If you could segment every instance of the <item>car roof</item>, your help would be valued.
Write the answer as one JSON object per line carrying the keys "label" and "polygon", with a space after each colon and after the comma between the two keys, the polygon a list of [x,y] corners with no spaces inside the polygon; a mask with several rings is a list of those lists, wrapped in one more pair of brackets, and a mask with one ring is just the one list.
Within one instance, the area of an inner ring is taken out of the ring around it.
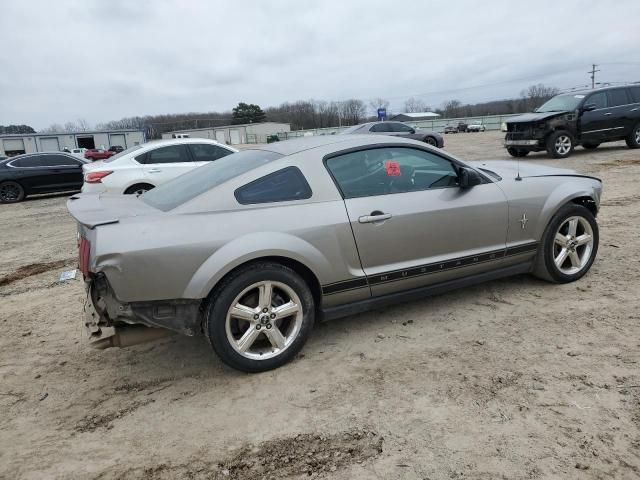
{"label": "car roof", "polygon": [[581,94],[586,95],[590,93],[602,91],[606,91],[614,89],[626,88],[634,85],[630,84],[628,85],[622,85],[610,86],[600,87],[592,89],[586,89],[574,90],[557,94],[560,95],[566,95]]}
{"label": "car roof", "polygon": [[260,146],[249,149],[271,151],[286,156],[292,155],[303,151],[340,143],[346,149],[363,145],[388,144],[391,140],[395,143],[406,143],[412,145],[421,144],[421,142],[394,136],[357,134],[352,135],[327,135],[308,137],[304,137],[272,143],[267,146]]}

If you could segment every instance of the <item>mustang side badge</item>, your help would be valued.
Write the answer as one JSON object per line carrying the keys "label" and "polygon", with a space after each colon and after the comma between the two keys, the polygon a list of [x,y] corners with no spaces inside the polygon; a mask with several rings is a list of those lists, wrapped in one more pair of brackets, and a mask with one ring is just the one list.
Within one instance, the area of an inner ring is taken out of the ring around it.
{"label": "mustang side badge", "polygon": [[526,213],[527,212],[523,213],[522,218],[519,220],[522,226],[523,231],[524,230],[528,221],[526,214]]}
{"label": "mustang side badge", "polygon": [[398,162],[394,161],[389,161],[385,163],[386,171],[386,172],[388,176],[401,176],[401,170],[400,165]]}

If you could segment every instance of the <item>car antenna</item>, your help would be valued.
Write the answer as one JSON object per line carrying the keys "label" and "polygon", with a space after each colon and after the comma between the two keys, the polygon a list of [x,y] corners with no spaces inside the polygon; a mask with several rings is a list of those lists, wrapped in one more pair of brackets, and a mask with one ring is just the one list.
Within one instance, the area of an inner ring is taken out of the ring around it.
{"label": "car antenna", "polygon": [[522,181],[522,177],[520,175],[520,168],[519,170],[520,164],[520,157],[517,157],[517,175],[515,178],[516,181]]}

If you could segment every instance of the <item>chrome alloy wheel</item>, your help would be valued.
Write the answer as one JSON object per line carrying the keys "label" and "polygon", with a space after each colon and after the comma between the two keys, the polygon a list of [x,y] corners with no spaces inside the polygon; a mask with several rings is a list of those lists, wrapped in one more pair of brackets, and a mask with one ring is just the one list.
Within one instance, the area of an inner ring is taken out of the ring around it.
{"label": "chrome alloy wheel", "polygon": [[565,155],[569,153],[571,149],[572,143],[571,138],[566,135],[560,135],[556,140],[554,145],[556,152],[560,155]]}
{"label": "chrome alloy wheel", "polygon": [[303,310],[301,301],[293,289],[284,283],[272,281],[262,281],[253,284],[246,288],[234,299],[227,313],[225,327],[228,341],[234,350],[244,357],[254,360],[265,360],[279,355],[291,345],[299,334],[303,318]]}
{"label": "chrome alloy wheel", "polygon": [[638,126],[635,131],[635,140],[637,144],[640,144],[640,126]]}
{"label": "chrome alloy wheel", "polygon": [[573,216],[566,219],[560,226],[555,236],[553,244],[553,256],[555,264],[559,271],[567,275],[574,275],[583,269],[588,263],[591,257],[593,251],[594,239],[593,231],[589,222],[585,218],[578,216]]}

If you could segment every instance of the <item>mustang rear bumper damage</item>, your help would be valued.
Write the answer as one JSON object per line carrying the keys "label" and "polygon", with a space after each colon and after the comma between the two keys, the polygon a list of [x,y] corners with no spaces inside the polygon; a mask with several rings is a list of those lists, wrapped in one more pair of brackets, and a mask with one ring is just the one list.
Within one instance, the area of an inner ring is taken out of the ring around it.
{"label": "mustang rear bumper damage", "polygon": [[118,300],[104,275],[98,274],[86,282],[87,296],[84,308],[84,324],[91,346],[101,349],[112,347],[125,347],[164,337],[174,332],[189,336],[193,336],[200,333],[201,317],[199,300],[171,300],[125,303]]}

